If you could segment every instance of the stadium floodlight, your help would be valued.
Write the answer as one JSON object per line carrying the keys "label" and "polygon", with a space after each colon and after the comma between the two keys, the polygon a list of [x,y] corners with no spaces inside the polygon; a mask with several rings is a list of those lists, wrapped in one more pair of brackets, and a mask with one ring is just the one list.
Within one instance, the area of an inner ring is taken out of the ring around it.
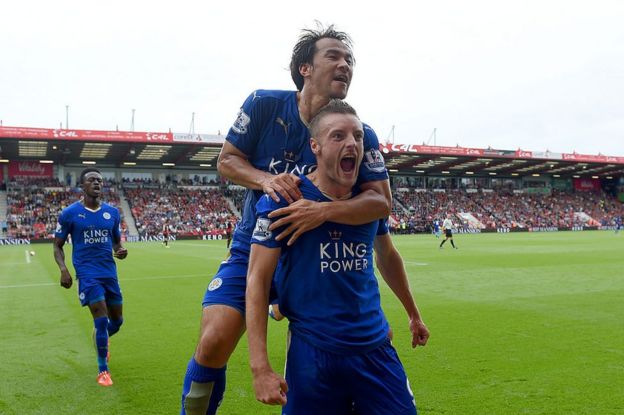
{"label": "stadium floodlight", "polygon": [[519,173],[511,173],[511,176],[519,176]]}
{"label": "stadium floodlight", "polygon": [[450,171],[442,171],[442,174],[450,174]]}
{"label": "stadium floodlight", "polygon": [[490,172],[489,175],[494,176],[498,173],[495,172]]}
{"label": "stadium floodlight", "polygon": [[87,165],[95,165],[96,163],[96,161],[82,161],[82,164]]}
{"label": "stadium floodlight", "polygon": [[397,169],[389,169],[389,172],[392,172],[395,173],[400,171]]}
{"label": "stadium floodlight", "polygon": [[416,170],[416,173],[425,173],[425,171],[423,170]]}
{"label": "stadium floodlight", "polygon": [[471,171],[466,171],[465,174],[468,175],[472,175],[475,173]]}
{"label": "stadium floodlight", "polygon": [[571,177],[576,178],[580,178],[580,176],[578,175],[574,175]]}
{"label": "stadium floodlight", "polygon": [[44,164],[52,164],[54,163],[53,160],[39,160],[39,163]]}
{"label": "stadium floodlight", "polygon": [[554,174],[553,177],[558,178],[561,176],[558,174]]}
{"label": "stadium floodlight", "polygon": [[7,159],[0,159],[0,163],[9,163],[9,160]]}
{"label": "stadium floodlight", "polygon": [[138,163],[134,162],[123,162],[123,165],[128,166],[134,166]]}
{"label": "stadium floodlight", "polygon": [[165,162],[161,164],[163,165],[161,166],[171,167],[175,166],[175,163],[171,163]]}
{"label": "stadium floodlight", "polygon": [[614,178],[611,176],[606,176],[606,179],[610,179],[609,180]]}
{"label": "stadium floodlight", "polygon": [[597,179],[600,177],[598,176],[592,176],[592,179]]}
{"label": "stadium floodlight", "polygon": [[540,177],[540,174],[538,173],[533,173],[532,176],[535,177]]}
{"label": "stadium floodlight", "polygon": [[198,166],[202,167],[212,167],[212,164],[203,164],[203,163]]}

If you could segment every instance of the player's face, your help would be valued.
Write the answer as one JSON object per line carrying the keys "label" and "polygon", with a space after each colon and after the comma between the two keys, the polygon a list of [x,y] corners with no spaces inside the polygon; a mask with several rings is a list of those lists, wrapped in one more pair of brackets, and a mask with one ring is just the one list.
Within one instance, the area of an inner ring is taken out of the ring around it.
{"label": "player's face", "polygon": [[317,158],[317,169],[319,173],[329,180],[332,186],[337,186],[342,190],[350,191],[357,179],[360,165],[363,157],[363,141],[364,133],[362,124],[356,116],[349,114],[328,114],[320,121],[319,136],[312,143],[312,148]]}
{"label": "player's face", "polygon": [[347,96],[348,89],[353,75],[353,58],[350,50],[339,40],[328,38],[324,38],[316,41],[316,52],[314,56],[312,66],[306,65],[304,79],[308,84],[308,88],[330,99],[332,98],[343,99]]}
{"label": "player's face", "polygon": [[100,173],[94,172],[90,172],[85,175],[82,185],[83,190],[88,196],[96,198],[100,196],[102,190],[103,184],[103,179]]}

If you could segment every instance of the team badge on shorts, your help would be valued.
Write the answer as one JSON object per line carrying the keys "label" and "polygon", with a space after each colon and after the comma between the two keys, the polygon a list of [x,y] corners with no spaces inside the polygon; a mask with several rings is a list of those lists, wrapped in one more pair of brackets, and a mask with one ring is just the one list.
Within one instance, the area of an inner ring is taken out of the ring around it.
{"label": "team badge on shorts", "polygon": [[111,217],[110,213],[106,212],[103,213],[103,218],[107,220],[111,219]]}
{"label": "team badge on shorts", "polygon": [[222,279],[217,277],[218,278],[214,278],[210,283],[208,287],[208,291],[213,291],[221,287],[222,283]]}
{"label": "team badge on shorts", "polygon": [[80,292],[79,297],[80,300],[84,300],[85,299],[85,295],[84,292]]}

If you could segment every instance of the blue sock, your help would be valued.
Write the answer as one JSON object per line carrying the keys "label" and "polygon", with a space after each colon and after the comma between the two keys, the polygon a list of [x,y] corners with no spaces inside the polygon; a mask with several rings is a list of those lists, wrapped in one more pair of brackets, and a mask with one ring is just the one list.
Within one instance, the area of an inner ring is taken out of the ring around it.
{"label": "blue sock", "polygon": [[94,319],[94,324],[96,331],[95,340],[96,338],[97,354],[97,358],[98,362],[99,372],[108,371],[108,367],[107,365],[106,358],[108,350],[108,317],[101,317]]}
{"label": "blue sock", "polygon": [[193,356],[189,362],[184,380],[182,396],[182,406],[180,414],[183,415],[198,414],[215,415],[218,408],[222,401],[226,382],[226,366],[217,369],[199,365]]}
{"label": "blue sock", "polygon": [[115,334],[119,331],[121,326],[123,323],[123,318],[121,318],[117,320],[111,318],[108,322],[108,333],[109,337]]}

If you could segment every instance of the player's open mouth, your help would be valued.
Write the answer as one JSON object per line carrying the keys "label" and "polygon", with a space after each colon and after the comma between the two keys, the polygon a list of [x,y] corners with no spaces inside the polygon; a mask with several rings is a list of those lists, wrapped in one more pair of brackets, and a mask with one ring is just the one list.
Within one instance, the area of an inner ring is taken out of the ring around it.
{"label": "player's open mouth", "polygon": [[348,77],[345,75],[339,75],[334,78],[335,81],[342,82],[346,84],[348,84]]}
{"label": "player's open mouth", "polygon": [[353,156],[344,156],[340,161],[340,166],[343,171],[348,173],[352,172],[355,168],[355,157]]}

